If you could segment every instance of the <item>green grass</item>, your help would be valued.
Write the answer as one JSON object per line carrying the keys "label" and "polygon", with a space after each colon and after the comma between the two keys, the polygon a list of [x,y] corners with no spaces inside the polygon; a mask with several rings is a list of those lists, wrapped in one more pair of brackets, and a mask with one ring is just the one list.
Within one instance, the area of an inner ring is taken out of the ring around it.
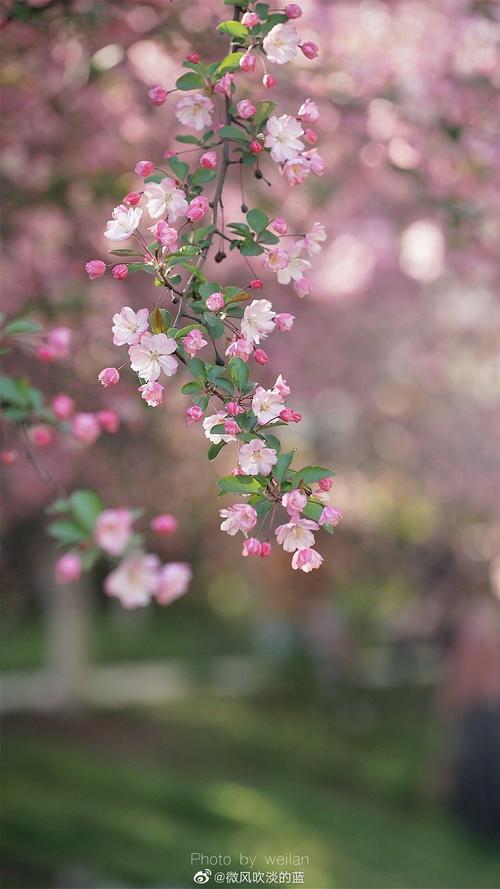
{"label": "green grass", "polygon": [[85,876],[84,889],[120,884],[137,887],[192,887],[191,853],[257,856],[256,869],[269,870],[264,856],[291,853],[307,857],[305,889],[491,889],[498,885],[499,859],[478,846],[439,811],[423,802],[420,788],[428,768],[430,738],[423,729],[426,701],[416,698],[358,694],[335,702],[328,713],[310,705],[281,700],[244,702],[216,697],[195,698],[151,712],[98,712],[72,717],[13,717],[5,722],[3,745],[3,832],[4,889],[39,889],[55,885],[55,875],[79,868]]}

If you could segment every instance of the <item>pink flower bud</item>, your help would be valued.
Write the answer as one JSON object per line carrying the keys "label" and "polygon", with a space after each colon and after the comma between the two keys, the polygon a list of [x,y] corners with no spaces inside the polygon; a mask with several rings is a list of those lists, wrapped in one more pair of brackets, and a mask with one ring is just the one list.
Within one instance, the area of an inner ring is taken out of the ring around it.
{"label": "pink flower bud", "polygon": [[134,170],[136,174],[142,177],[146,177],[150,175],[153,171],[155,167],[154,163],[147,160],[137,162]]}
{"label": "pink flower bud", "polygon": [[342,513],[338,510],[331,506],[327,506],[323,508],[320,518],[318,520],[319,525],[328,524],[334,526],[338,525],[342,518]]}
{"label": "pink flower bud", "polygon": [[250,288],[253,289],[262,289],[264,285],[264,282],[260,279],[252,279],[250,282]]}
{"label": "pink flower bud", "polygon": [[44,363],[48,364],[52,363],[56,361],[56,352],[52,347],[47,344],[40,344],[37,348],[35,353],[38,360]]}
{"label": "pink flower bud", "polygon": [[52,329],[47,335],[47,343],[55,351],[56,358],[61,359],[68,357],[72,338],[72,332],[69,328],[60,326]]}
{"label": "pink flower bud", "polygon": [[123,202],[131,206],[136,206],[139,202],[141,198],[141,192],[130,192],[124,197]]}
{"label": "pink flower bud", "polygon": [[304,122],[311,123],[317,122],[320,116],[318,107],[316,103],[308,97],[304,102],[299,109],[298,114],[298,118]]}
{"label": "pink flower bud", "polygon": [[257,13],[253,12],[247,12],[243,14],[243,15],[241,20],[242,24],[249,28],[252,28],[258,25],[261,21]]}
{"label": "pink flower bud", "polygon": [[249,73],[255,71],[256,65],[256,56],[250,53],[246,53],[240,60],[239,65],[242,70],[246,73]]}
{"label": "pink flower bud", "polygon": [[210,169],[214,169],[217,165],[217,155],[215,151],[210,150],[206,152],[201,156],[199,164],[201,168]]}
{"label": "pink flower bud", "polygon": [[256,111],[256,107],[249,100],[243,99],[237,103],[237,108],[239,116],[243,119],[248,119],[252,117]]}
{"label": "pink flower bud", "polygon": [[233,417],[245,412],[245,409],[235,402],[231,401],[226,403],[224,407],[229,414]]}
{"label": "pink flower bud", "polygon": [[209,207],[208,200],[205,196],[198,196],[192,199],[186,212],[186,217],[192,222],[199,222],[207,212]]}
{"label": "pink flower bud", "polygon": [[317,44],[311,41],[306,41],[298,45],[306,58],[312,60],[318,57],[319,52],[319,48]]}
{"label": "pink flower bud", "polygon": [[125,279],[128,275],[128,266],[124,262],[113,267],[112,272],[112,277],[117,280],[121,280]]}
{"label": "pink flower bud", "polygon": [[292,422],[297,423],[302,420],[302,416],[300,413],[289,408],[284,408],[280,413],[280,418],[285,422]]}
{"label": "pink flower bud", "polygon": [[141,394],[141,396],[146,402],[148,406],[155,407],[162,404],[164,386],[156,381],[151,381],[146,384],[138,388],[138,390]]}
{"label": "pink flower bud", "polygon": [[281,217],[277,217],[271,224],[271,229],[277,234],[282,236],[288,234],[288,227],[285,219]]}
{"label": "pink flower bud", "polygon": [[224,422],[224,430],[226,434],[231,435],[236,435],[240,432],[240,428],[237,423],[234,419],[226,419]]}
{"label": "pink flower bud", "polygon": [[296,550],[292,559],[292,568],[295,570],[301,570],[306,573],[319,568],[323,562],[322,556],[314,550],[310,548],[304,548]]}
{"label": "pink flower bud", "polygon": [[164,513],[159,515],[151,520],[150,527],[156,534],[167,535],[174,533],[177,529],[178,525],[177,519],[171,514]]}
{"label": "pink flower bud", "polygon": [[260,557],[262,558],[266,558],[270,556],[272,552],[272,548],[270,543],[266,541],[267,542],[262,542],[261,547]]}
{"label": "pink flower bud", "polygon": [[311,292],[312,286],[310,280],[306,276],[302,276],[300,279],[293,282],[294,288],[298,296],[301,298],[307,295]]}
{"label": "pink flower bud", "polygon": [[30,437],[33,443],[40,447],[49,447],[53,444],[54,438],[54,431],[51,427],[44,425],[38,425],[32,427],[30,431]]}
{"label": "pink flower bud", "polygon": [[249,538],[244,541],[242,549],[242,555],[246,557],[247,556],[260,556],[262,551],[262,544],[258,539],[254,538]]}
{"label": "pink flower bud", "polygon": [[307,142],[312,145],[316,144],[318,138],[316,133],[312,130],[308,128],[306,128],[304,132],[304,137]]}
{"label": "pink flower bud", "polygon": [[256,154],[262,152],[263,148],[263,146],[256,140],[252,140],[249,147],[251,153]]}
{"label": "pink flower bud", "polygon": [[59,558],[56,564],[55,571],[56,582],[59,584],[63,584],[70,583],[79,579],[82,573],[82,565],[80,559],[76,553],[69,552]]}
{"label": "pink flower bud", "polygon": [[176,156],[177,152],[170,150],[165,150],[163,154],[163,158],[167,160],[168,160]]}
{"label": "pink flower bud", "polygon": [[213,312],[218,312],[224,305],[224,295],[220,292],[215,292],[209,296],[206,301],[206,305],[209,310]]}
{"label": "pink flower bud", "polygon": [[98,375],[98,379],[102,386],[106,388],[110,386],[114,386],[118,383],[120,379],[120,375],[118,369],[113,367],[107,367],[102,370]]}
{"label": "pink flower bud", "polygon": [[155,85],[148,90],[148,96],[152,104],[156,106],[162,106],[167,99],[168,93],[161,85]]}
{"label": "pink flower bud", "polygon": [[71,432],[76,439],[82,443],[87,444],[93,444],[100,434],[101,430],[98,420],[94,414],[88,413],[78,413],[73,418],[71,425]]}
{"label": "pink flower bud", "polygon": [[176,249],[178,241],[178,234],[177,230],[171,227],[163,220],[161,220],[149,229],[153,234],[160,245],[166,247],[172,252]]}
{"label": "pink flower bud", "polygon": [[255,350],[253,356],[256,362],[260,365],[264,365],[268,363],[269,358],[267,354],[264,350],[259,348]]}
{"label": "pink flower bud", "polygon": [[0,452],[0,461],[2,465],[6,466],[10,466],[17,462],[19,455],[18,451],[15,449],[5,449]]}
{"label": "pink flower bud", "polygon": [[287,5],[284,9],[285,13],[289,19],[296,19],[302,16],[302,9],[298,4],[292,3]]}
{"label": "pink flower bud", "polygon": [[118,430],[120,425],[120,420],[116,411],[110,410],[102,410],[97,412],[97,419],[102,429],[111,434],[115,434]]}
{"label": "pink flower bud", "polygon": [[268,89],[270,89],[277,85],[278,81],[277,80],[273,75],[269,74],[265,74],[263,77],[263,85]]}
{"label": "pink flower bud", "polygon": [[214,92],[219,94],[224,95],[230,98],[232,94],[232,87],[234,80],[234,75],[231,73],[227,73],[216,83],[214,88]]}
{"label": "pink flower bud", "polygon": [[75,403],[71,397],[63,393],[60,393],[52,399],[51,404],[53,412],[58,419],[62,421],[69,419],[72,415],[74,411]]}
{"label": "pink flower bud", "polygon": [[187,61],[189,61],[194,64],[198,64],[200,61],[200,57],[198,53],[194,52],[192,52],[186,57]]}
{"label": "pink flower bud", "polygon": [[288,332],[292,329],[295,318],[296,317],[288,313],[280,313],[275,316],[274,320],[275,324],[279,331],[284,332]]}
{"label": "pink flower bud", "polygon": [[187,427],[193,425],[196,423],[200,422],[203,416],[203,411],[199,405],[193,405],[187,409],[185,413]]}
{"label": "pink flower bud", "polygon": [[99,260],[91,260],[85,264],[85,270],[90,280],[102,277],[105,273],[106,269],[106,265],[103,261]]}

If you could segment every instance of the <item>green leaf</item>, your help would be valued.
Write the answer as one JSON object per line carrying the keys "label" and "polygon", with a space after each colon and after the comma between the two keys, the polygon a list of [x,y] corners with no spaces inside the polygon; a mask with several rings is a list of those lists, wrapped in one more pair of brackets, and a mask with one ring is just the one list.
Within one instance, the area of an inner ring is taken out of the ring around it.
{"label": "green leaf", "polygon": [[128,264],[128,272],[132,274],[141,271],[145,272],[151,275],[156,275],[156,271],[152,266],[145,263],[137,262],[133,262]]}
{"label": "green leaf", "polygon": [[191,358],[188,363],[188,367],[193,376],[197,377],[201,377],[205,380],[206,374],[205,363],[201,359],[197,358]]}
{"label": "green leaf", "polygon": [[186,176],[189,171],[189,164],[182,161],[176,156],[168,159],[168,164],[178,179],[183,180]]}
{"label": "green leaf", "polygon": [[249,378],[249,369],[247,364],[241,359],[237,357],[232,357],[229,362],[229,367],[232,379],[235,385],[241,391],[244,389],[248,382]]}
{"label": "green leaf", "polygon": [[68,512],[70,508],[69,500],[60,498],[54,501],[46,507],[45,511],[48,515],[53,514]]}
{"label": "green leaf", "polygon": [[211,295],[216,292],[219,292],[221,288],[217,282],[204,282],[198,289],[199,295],[204,299],[208,298]]}
{"label": "green leaf", "polygon": [[217,134],[219,137],[233,140],[246,142],[249,141],[249,135],[243,130],[233,125],[227,125],[218,130]]}
{"label": "green leaf", "polygon": [[174,138],[179,142],[185,144],[190,144],[199,145],[201,141],[195,137],[191,135],[178,135]]}
{"label": "green leaf", "polygon": [[180,329],[171,329],[176,331],[172,334],[177,341],[185,336],[191,331],[195,329],[201,330],[203,333],[204,331],[203,325],[196,323],[192,323]]}
{"label": "green leaf", "polygon": [[196,381],[192,381],[185,384],[181,387],[181,392],[187,395],[192,394],[196,392],[200,392],[203,388],[202,384]]}
{"label": "green leaf", "polygon": [[194,239],[195,243],[198,243],[206,238],[214,232],[215,226],[212,224],[208,224],[197,229],[194,233]]}
{"label": "green leaf", "polygon": [[71,511],[76,521],[87,534],[92,533],[98,516],[103,511],[103,505],[101,499],[94,491],[88,490],[78,490],[71,493],[69,499]]}
{"label": "green leaf", "polygon": [[279,243],[279,238],[271,232],[265,229],[259,236],[259,242],[265,244],[269,245],[273,245]]}
{"label": "green leaf", "polygon": [[0,379],[0,400],[7,404],[11,404],[17,407],[25,409],[29,408],[29,394],[28,396],[29,385],[26,380],[2,376]]}
{"label": "green leaf", "polygon": [[268,100],[266,100],[258,103],[256,112],[252,120],[255,127],[258,130],[261,126],[270,116],[278,103]]}
{"label": "green leaf", "polygon": [[111,255],[124,256],[143,256],[140,252],[131,248],[118,248],[113,250],[108,251]]}
{"label": "green leaf", "polygon": [[244,494],[245,493],[260,493],[262,489],[262,484],[255,476],[246,476],[242,475],[240,476],[228,476],[221,479],[218,482],[221,494],[228,493]]}
{"label": "green leaf", "polygon": [[19,319],[14,319],[7,323],[2,332],[3,336],[8,336],[20,334],[41,332],[43,328],[39,323],[29,318],[17,318]]}
{"label": "green leaf", "polygon": [[254,256],[261,255],[264,251],[262,247],[257,244],[252,240],[246,240],[242,245],[240,249],[240,253],[244,256]]}
{"label": "green leaf", "polygon": [[223,441],[217,444],[211,444],[208,450],[208,460],[211,461],[215,459],[225,445]]}
{"label": "green leaf", "polygon": [[287,473],[294,456],[295,451],[291,451],[280,455],[277,462],[273,468],[272,472],[273,476],[277,481],[281,483],[285,477]]}
{"label": "green leaf", "polygon": [[84,571],[90,571],[101,555],[101,550],[97,547],[92,547],[85,550],[85,552],[80,555],[80,560]]}
{"label": "green leaf", "polygon": [[239,22],[230,20],[221,22],[216,28],[219,32],[228,34],[233,37],[243,39],[247,36],[249,32],[247,27]]}
{"label": "green leaf", "polygon": [[248,211],[247,216],[247,220],[249,225],[255,232],[259,233],[264,231],[269,223],[269,219],[267,215],[260,210],[256,208]]}
{"label": "green leaf", "polygon": [[222,377],[217,380],[217,388],[224,390],[228,394],[232,396],[234,389],[232,382],[226,378]]}
{"label": "green leaf", "polygon": [[308,484],[319,481],[324,478],[332,477],[336,474],[332,470],[318,466],[307,466],[300,470],[296,474],[295,481],[297,485],[301,482]]}
{"label": "green leaf", "polygon": [[193,173],[190,180],[192,185],[199,186],[206,184],[210,182],[215,178],[217,174],[215,170],[207,169],[200,167]]}
{"label": "green leaf", "polygon": [[167,322],[167,320],[163,314],[164,310],[157,308],[151,312],[149,317],[149,321],[153,334],[167,333],[169,328]]}
{"label": "green leaf", "polygon": [[321,515],[323,508],[321,503],[309,500],[305,507],[303,511],[303,514],[317,522]]}
{"label": "green leaf", "polygon": [[281,443],[277,437],[270,433],[265,432],[263,433],[266,443],[267,447],[271,448],[275,450],[277,454],[281,451]]}
{"label": "green leaf", "polygon": [[205,85],[205,81],[200,75],[194,72],[189,72],[179,77],[175,84],[176,88],[183,91],[187,91],[195,89],[202,89]]}
{"label": "green leaf", "polygon": [[269,32],[276,24],[285,23],[289,20],[286,14],[280,13],[275,13],[277,14],[270,15],[265,23],[262,27],[262,30],[264,34]]}
{"label": "green leaf", "polygon": [[221,74],[238,69],[240,60],[243,56],[244,52],[239,51],[230,53],[221,61],[216,70],[216,74]]}
{"label": "green leaf", "polygon": [[58,521],[51,523],[48,527],[48,534],[63,544],[70,545],[80,543],[84,541],[88,535],[78,524],[70,521]]}

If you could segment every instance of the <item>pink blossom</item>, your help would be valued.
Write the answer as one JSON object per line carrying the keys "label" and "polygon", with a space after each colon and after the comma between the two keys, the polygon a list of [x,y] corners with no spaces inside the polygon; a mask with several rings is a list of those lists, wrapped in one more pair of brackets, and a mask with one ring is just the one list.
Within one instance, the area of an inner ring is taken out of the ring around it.
{"label": "pink blossom", "polygon": [[217,165],[217,155],[215,151],[211,150],[204,153],[201,157],[199,163],[200,167],[208,169],[214,169]]}
{"label": "pink blossom", "polygon": [[310,123],[314,123],[318,121],[320,115],[318,107],[316,103],[312,99],[307,98],[304,102],[299,109],[298,113],[298,117],[304,122]]}
{"label": "pink blossom", "polygon": [[263,49],[269,60],[278,64],[283,64],[294,58],[297,54],[297,48],[300,42],[299,36],[295,28],[290,22],[276,24],[263,39]]}
{"label": "pink blossom", "polygon": [[275,531],[278,543],[283,546],[283,549],[288,552],[292,552],[296,549],[302,549],[314,545],[314,536],[312,531],[319,528],[318,524],[311,520],[298,517],[283,525],[277,527]]}
{"label": "pink blossom", "polygon": [[302,420],[302,416],[300,413],[289,408],[285,408],[279,413],[279,418],[285,422],[292,422],[297,423]]}
{"label": "pink blossom", "polygon": [[262,546],[260,541],[256,538],[249,538],[244,541],[242,548],[242,554],[244,557],[251,556],[260,556],[262,551]]}
{"label": "pink blossom", "polygon": [[206,305],[209,310],[213,312],[218,312],[224,305],[224,297],[222,293],[218,291],[216,291],[208,297],[206,301]]}
{"label": "pink blossom", "polygon": [[147,203],[147,209],[150,216],[154,219],[167,215],[167,221],[174,224],[179,217],[185,215],[188,208],[188,203],[183,190],[177,187],[175,180],[170,177],[164,177],[159,183],[151,182],[145,186],[144,193]]}
{"label": "pink blossom", "polygon": [[323,564],[323,558],[316,550],[309,548],[300,548],[294,554],[292,560],[292,568],[295,570],[299,569],[306,573],[310,573],[312,570],[317,569]]}
{"label": "pink blossom", "polygon": [[285,178],[290,185],[294,186],[302,184],[309,175],[311,171],[309,162],[301,156],[298,156],[286,162],[282,171]]}
{"label": "pink blossom", "polygon": [[56,362],[56,354],[53,348],[45,343],[41,343],[37,348],[35,353],[38,360],[42,362],[48,364]]}
{"label": "pink blossom", "polygon": [[90,413],[78,413],[73,417],[71,425],[71,432],[76,439],[82,443],[87,444],[93,444],[101,433],[101,428],[95,415]]}
{"label": "pink blossom", "polygon": [[138,391],[141,393],[141,397],[145,400],[148,406],[155,407],[162,404],[164,386],[156,381],[151,381],[139,387]]}
{"label": "pink blossom", "polygon": [[121,280],[125,279],[129,273],[127,264],[122,263],[113,267],[112,272],[112,277],[117,280]]}
{"label": "pink blossom", "polygon": [[320,517],[318,521],[320,525],[328,524],[334,526],[338,525],[342,518],[342,513],[338,510],[331,506],[327,506],[323,508],[323,509]]}
{"label": "pink blossom", "polygon": [[193,405],[187,409],[185,413],[187,426],[191,426],[200,421],[203,417],[203,411],[199,405]]}
{"label": "pink blossom", "polygon": [[285,219],[281,217],[276,217],[273,221],[270,226],[273,231],[277,234],[282,236],[288,234],[288,227]]}
{"label": "pink blossom", "polygon": [[106,388],[110,386],[116,385],[120,379],[120,375],[118,369],[113,367],[107,367],[102,370],[98,375],[98,379],[102,385]]}
{"label": "pink blossom", "polygon": [[288,114],[284,114],[278,117],[274,115],[270,117],[267,123],[266,128],[267,133],[265,141],[265,146],[270,149],[271,156],[274,161],[278,163],[284,163],[296,157],[304,147],[303,143],[300,138],[304,132],[300,122],[295,118]]}
{"label": "pink blossom", "polygon": [[85,265],[85,270],[90,280],[93,280],[101,277],[105,274],[106,268],[106,264],[100,260],[97,259],[88,261]]}
{"label": "pink blossom", "polygon": [[264,285],[264,282],[260,279],[252,279],[250,282],[250,288],[253,289],[262,289]]}
{"label": "pink blossom", "polygon": [[324,173],[326,169],[326,165],[323,158],[316,149],[312,149],[303,153],[303,157],[308,160],[311,172],[315,175],[321,177]]}
{"label": "pink blossom", "polygon": [[300,42],[299,47],[306,58],[312,60],[318,57],[319,52],[319,48],[317,44],[312,41],[305,41],[301,43]]}
{"label": "pink blossom", "polygon": [[328,477],[321,479],[318,483],[320,489],[324,491],[329,491],[332,487],[334,483],[334,481],[333,477]]}
{"label": "pink blossom", "polygon": [[302,16],[302,9],[298,4],[292,3],[285,6],[284,11],[286,15],[287,15],[289,19],[296,19]]}
{"label": "pink blossom", "polygon": [[227,96],[229,98],[231,98],[232,92],[232,86],[234,82],[234,74],[230,73],[226,73],[215,85],[214,90],[216,93]]}
{"label": "pink blossom", "polygon": [[123,553],[131,537],[132,531],[133,513],[128,509],[122,507],[117,509],[108,509],[101,512],[97,518],[94,530],[94,540],[106,553],[112,556],[119,556]]}
{"label": "pink blossom", "polygon": [[82,565],[79,556],[73,552],[68,552],[58,559],[56,563],[55,570],[56,582],[60,585],[73,582],[79,579],[82,573]]}
{"label": "pink blossom", "polygon": [[225,354],[230,357],[238,357],[247,362],[253,350],[253,345],[245,339],[241,337],[236,337],[233,341],[227,348]]}
{"label": "pink blossom", "polygon": [[137,313],[128,306],[124,306],[119,312],[113,315],[113,324],[112,328],[114,345],[120,346],[125,344],[132,345],[138,342],[147,329],[149,321],[149,308],[140,309]]}
{"label": "pink blossom", "polygon": [[275,316],[274,322],[277,328],[282,332],[289,332],[292,328],[295,318],[296,317],[288,313],[280,313]]}
{"label": "pink blossom", "polygon": [[302,298],[310,293],[312,289],[312,285],[309,278],[306,276],[302,276],[293,282],[294,288],[298,296]]}
{"label": "pink blossom", "polygon": [[253,356],[256,362],[260,365],[264,365],[268,363],[269,359],[268,355],[264,350],[259,348],[260,349],[256,349]]}
{"label": "pink blossom", "polygon": [[211,430],[214,426],[222,425],[227,415],[225,411],[222,410],[213,415],[206,417],[203,421],[203,427],[205,432],[205,436],[214,444],[218,444],[224,441],[225,443],[236,440],[234,434],[228,434],[212,433]]}
{"label": "pink blossom", "polygon": [[290,516],[302,512],[307,504],[307,496],[302,490],[295,489],[284,494],[281,501],[283,506],[289,514]]}
{"label": "pink blossom", "polygon": [[250,152],[254,154],[257,154],[263,151],[263,146],[258,140],[254,139],[250,142],[249,148]]}
{"label": "pink blossom", "polygon": [[225,403],[225,408],[231,416],[236,416],[240,414],[245,412],[245,409],[240,405],[233,401]]}
{"label": "pink blossom", "polygon": [[103,235],[109,240],[116,241],[126,240],[130,238],[138,227],[142,217],[142,209],[138,207],[134,207],[121,204],[113,209],[111,220],[108,220],[106,230]]}
{"label": "pink blossom", "polygon": [[238,424],[235,420],[231,419],[226,419],[224,422],[224,431],[228,434],[236,436],[240,432],[240,428]]}
{"label": "pink blossom", "polygon": [[286,266],[278,268],[276,274],[279,283],[284,285],[289,284],[292,280],[297,281],[303,277],[305,273],[311,266],[310,262],[301,258],[302,248],[302,241],[297,241],[292,248],[288,250]]}
{"label": "pink blossom", "polygon": [[252,409],[256,416],[259,424],[263,425],[273,420],[278,418],[283,407],[283,397],[275,390],[266,390],[262,387],[258,386],[255,391],[252,401]]}
{"label": "pink blossom", "polygon": [[187,563],[173,562],[163,566],[158,575],[157,584],[155,594],[156,601],[161,605],[168,605],[186,593],[192,578],[192,571]]}
{"label": "pink blossom", "polygon": [[203,194],[192,199],[185,214],[188,219],[192,222],[197,222],[201,220],[208,211],[209,207],[208,200]]}
{"label": "pink blossom", "polygon": [[281,269],[285,269],[289,263],[289,254],[283,247],[273,247],[267,251],[264,255],[263,261],[264,267],[272,271],[277,272]]}
{"label": "pink blossom", "polygon": [[120,418],[116,411],[110,410],[99,410],[96,415],[99,423],[102,429],[110,434],[114,434],[118,431],[120,424]]}
{"label": "pink blossom", "polygon": [[281,373],[277,378],[275,383],[273,389],[277,391],[282,398],[285,399],[291,394],[291,390],[287,382],[283,377]]}
{"label": "pink blossom", "polygon": [[53,351],[57,359],[61,359],[69,357],[72,338],[72,332],[70,328],[59,326],[47,332],[47,341],[48,345]]}
{"label": "pink blossom", "polygon": [[160,245],[167,248],[171,252],[176,250],[178,243],[178,234],[177,230],[171,227],[163,220],[150,227],[150,230]]}
{"label": "pink blossom", "polygon": [[152,104],[156,106],[162,106],[167,99],[168,93],[161,85],[155,85],[148,90],[148,96]]}
{"label": "pink blossom", "polygon": [[155,166],[153,162],[148,160],[144,160],[137,163],[134,169],[136,174],[142,177],[146,177],[150,175],[154,170]]}
{"label": "pink blossom", "polygon": [[276,86],[278,82],[276,78],[272,74],[266,73],[262,79],[263,84],[267,89],[271,89]]}
{"label": "pink blossom", "polygon": [[71,397],[64,393],[60,393],[52,399],[51,406],[54,413],[57,418],[62,421],[69,419],[72,415],[74,411],[75,403]]}
{"label": "pink blossom", "polygon": [[233,537],[240,531],[245,535],[257,524],[257,514],[255,509],[251,505],[244,503],[240,503],[220,510],[220,515],[224,520],[221,524],[220,529]]}
{"label": "pink blossom", "polygon": [[50,447],[53,443],[55,434],[53,428],[46,425],[41,424],[30,427],[30,438],[33,443],[40,447]]}
{"label": "pink blossom", "polygon": [[275,313],[269,300],[262,299],[258,300],[254,300],[245,308],[241,324],[241,331],[246,341],[251,343],[260,344],[260,340],[266,338],[274,329],[274,320]]}
{"label": "pink blossom", "polygon": [[158,556],[151,554],[136,553],[123,559],[116,569],[107,576],[104,582],[104,589],[107,595],[118,598],[122,605],[126,608],[134,608],[148,605],[156,589],[158,581],[159,561]]}
{"label": "pink blossom", "polygon": [[139,343],[130,346],[129,353],[132,369],[146,382],[156,381],[163,371],[168,377],[175,374],[178,368],[177,360],[172,356],[177,347],[176,340],[163,334],[157,334],[143,333]]}
{"label": "pink blossom", "polygon": [[249,119],[256,113],[256,107],[249,100],[243,99],[237,103],[237,108],[239,116],[243,119]]}
{"label": "pink blossom", "polygon": [[198,64],[200,61],[200,56],[197,52],[192,52],[186,57],[187,61],[189,61],[194,64]]}
{"label": "pink blossom", "polygon": [[258,439],[252,439],[251,441],[240,446],[238,458],[239,464],[245,475],[262,475],[266,476],[270,474],[274,465],[277,463],[277,455],[275,450],[265,446],[265,441]]}
{"label": "pink blossom", "polygon": [[308,128],[306,128],[304,132],[304,137],[307,142],[311,145],[315,145],[317,141],[317,134],[312,129]]}
{"label": "pink blossom", "polygon": [[135,192],[134,191],[127,193],[122,202],[129,205],[133,207],[138,204],[142,196],[140,192]]}
{"label": "pink blossom", "polygon": [[270,556],[272,552],[272,548],[270,543],[266,541],[267,542],[262,542],[261,550],[260,554],[261,558],[266,558]]}
{"label": "pink blossom", "polygon": [[183,345],[186,351],[191,357],[195,357],[198,351],[209,343],[203,338],[199,329],[192,329],[186,336],[182,338]]}
{"label": "pink blossom", "polygon": [[252,28],[260,24],[261,20],[258,14],[254,12],[245,12],[243,15],[241,20],[242,24],[249,28]]}
{"label": "pink blossom", "polygon": [[251,53],[247,53],[239,60],[239,65],[242,70],[247,73],[255,71],[256,65],[256,56]]}
{"label": "pink blossom", "polygon": [[151,530],[161,535],[168,535],[173,533],[177,530],[178,524],[176,517],[173,514],[163,513],[152,519],[150,525]]}
{"label": "pink blossom", "polygon": [[0,463],[5,466],[10,466],[14,465],[17,461],[19,457],[19,452],[15,449],[11,448],[0,451]]}
{"label": "pink blossom", "polygon": [[304,248],[309,256],[318,255],[321,251],[321,243],[325,241],[327,237],[325,228],[320,222],[315,222],[309,232],[305,236],[302,243]]}

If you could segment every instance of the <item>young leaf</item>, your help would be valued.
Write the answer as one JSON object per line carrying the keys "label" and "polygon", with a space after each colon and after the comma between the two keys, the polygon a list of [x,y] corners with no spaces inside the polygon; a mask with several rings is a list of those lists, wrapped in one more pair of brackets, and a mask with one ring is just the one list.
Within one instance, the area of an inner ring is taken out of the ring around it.
{"label": "young leaf", "polygon": [[249,369],[247,364],[241,359],[237,357],[232,357],[229,362],[229,367],[232,379],[235,385],[240,391],[244,389],[248,382],[249,378]]}
{"label": "young leaf", "polygon": [[47,530],[50,536],[59,541],[60,543],[69,545],[74,544],[81,543],[87,536],[86,532],[76,523],[69,521],[56,521],[49,525]]}
{"label": "young leaf", "polygon": [[295,480],[297,486],[301,481],[305,484],[311,484],[325,478],[334,476],[335,474],[332,470],[318,466],[307,466],[297,472]]}
{"label": "young leaf", "polygon": [[214,460],[225,445],[224,441],[217,444],[211,444],[208,450],[208,457],[209,461]]}
{"label": "young leaf", "polygon": [[294,450],[280,455],[277,462],[273,468],[272,472],[273,476],[276,480],[281,483],[285,477],[291,463],[294,455]]}
{"label": "young leaf", "polygon": [[269,219],[267,215],[258,209],[250,209],[247,214],[247,218],[249,226],[257,233],[263,232],[269,223]]}
{"label": "young leaf", "polygon": [[178,179],[183,180],[189,171],[189,164],[182,161],[176,156],[168,159],[168,164]]}
{"label": "young leaf", "polygon": [[229,20],[220,23],[217,27],[218,31],[228,34],[233,37],[243,39],[249,34],[247,27],[239,22]]}
{"label": "young leaf", "polygon": [[191,179],[191,184],[197,186],[206,184],[212,181],[217,175],[215,170],[207,169],[200,167],[192,174]]}
{"label": "young leaf", "polygon": [[232,125],[227,125],[218,130],[217,135],[222,138],[230,139],[238,141],[242,141],[246,142],[249,141],[249,135],[242,129],[236,126]]}
{"label": "young leaf", "polygon": [[77,523],[87,534],[92,533],[98,516],[103,511],[103,505],[101,499],[94,491],[88,490],[78,490],[71,493],[69,498],[71,511]]}
{"label": "young leaf", "polygon": [[174,138],[181,143],[198,145],[201,141],[194,136],[190,135],[178,135]]}
{"label": "young leaf", "polygon": [[259,493],[262,489],[261,483],[254,476],[228,476],[219,480],[218,482],[221,494],[226,493],[235,493],[239,494],[250,493]]}
{"label": "young leaf", "polygon": [[179,77],[175,85],[177,89],[184,91],[203,88],[205,84],[204,78],[194,72],[189,72]]}
{"label": "young leaf", "polygon": [[233,71],[238,69],[240,59],[241,59],[244,54],[242,51],[230,53],[221,61],[216,70],[216,74],[221,75],[230,71]]}
{"label": "young leaf", "polygon": [[37,322],[28,318],[17,318],[7,323],[2,333],[5,336],[9,336],[27,333],[36,333],[42,331],[42,326]]}
{"label": "young leaf", "polygon": [[186,395],[201,391],[203,387],[201,383],[194,381],[192,381],[185,384],[181,387],[181,392]]}
{"label": "young leaf", "polygon": [[201,377],[204,379],[206,375],[205,364],[201,359],[197,358],[193,358],[189,360],[188,365],[190,372],[196,377]]}

